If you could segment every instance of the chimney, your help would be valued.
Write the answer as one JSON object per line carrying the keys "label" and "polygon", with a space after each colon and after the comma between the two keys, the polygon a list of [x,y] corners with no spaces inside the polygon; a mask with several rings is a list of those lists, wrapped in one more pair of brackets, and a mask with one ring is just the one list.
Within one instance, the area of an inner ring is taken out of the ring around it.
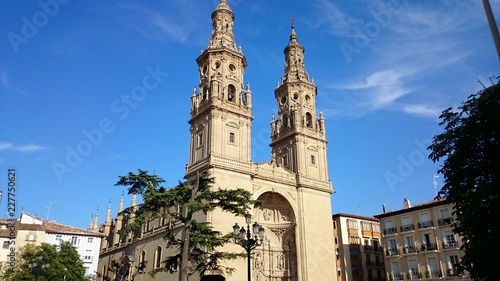
{"label": "chimney", "polygon": [[382,204],[383,209],[383,213],[386,213],[386,204]]}
{"label": "chimney", "polygon": [[404,199],[403,208],[406,209],[411,208],[411,205],[409,199],[405,198]]}

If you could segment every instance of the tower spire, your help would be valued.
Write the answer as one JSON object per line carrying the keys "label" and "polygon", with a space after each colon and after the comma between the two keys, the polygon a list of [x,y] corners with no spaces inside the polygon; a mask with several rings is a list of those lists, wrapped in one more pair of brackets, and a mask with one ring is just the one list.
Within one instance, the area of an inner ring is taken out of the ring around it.
{"label": "tower spire", "polygon": [[298,42],[298,38],[295,29],[295,23],[293,17],[291,20],[291,32],[289,42],[284,51],[286,64],[284,74],[282,79],[283,83],[288,82],[294,82],[298,81],[309,82],[309,78],[304,64],[304,54],[305,50],[303,46]]}
{"label": "tower spire", "polygon": [[98,224],[98,213],[99,209],[98,206],[94,217],[94,221],[93,230],[95,231],[99,229]]}
{"label": "tower spire", "polygon": [[118,213],[121,213],[123,211],[124,199],[124,195],[122,194],[119,204],[118,211]]}
{"label": "tower spire", "polygon": [[194,89],[191,95],[190,144],[190,150],[189,161],[186,167],[186,178],[195,177],[196,172],[215,162],[219,163],[220,159],[230,158],[241,163],[246,167],[251,160],[251,148],[252,94],[248,83],[245,89],[244,70],[247,65],[246,59],[240,47],[236,48],[233,31],[234,16],[226,0],[220,0],[218,5],[211,15],[213,28],[210,40],[206,49],[202,51],[197,60],[199,75],[199,92]]}
{"label": "tower spire", "polygon": [[228,48],[236,50],[236,45],[234,41],[234,35],[232,30],[234,23],[234,15],[229,6],[226,0],[220,0],[218,5],[214,11],[211,16],[213,29],[211,39],[208,46],[208,49],[213,48]]}
{"label": "tower spire", "polygon": [[110,223],[111,221],[111,199],[108,204],[106,215],[106,218],[105,223]]}
{"label": "tower spire", "polygon": [[[278,119],[271,118],[272,160],[292,172],[307,178],[313,179],[324,183],[324,191],[331,192],[331,186],[328,179],[328,174],[326,153],[325,122],[322,112],[317,118],[316,99],[317,89],[313,82],[309,80],[304,63],[304,47],[299,43],[295,28],[295,22],[291,18],[291,31],[288,43],[284,50],[285,60],[284,74],[282,78],[282,83],[275,91],[275,96],[278,103]],[[306,186],[306,182],[300,184]]]}

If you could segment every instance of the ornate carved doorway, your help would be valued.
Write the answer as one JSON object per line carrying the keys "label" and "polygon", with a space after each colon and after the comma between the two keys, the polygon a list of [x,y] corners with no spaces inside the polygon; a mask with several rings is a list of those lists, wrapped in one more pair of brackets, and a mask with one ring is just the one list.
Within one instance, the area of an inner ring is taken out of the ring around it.
{"label": "ornate carved doorway", "polygon": [[266,231],[263,244],[254,250],[253,263],[253,272],[254,280],[261,281],[297,281],[297,257],[295,228],[295,215],[288,201],[282,196],[277,193],[267,192],[262,195],[258,198],[263,204],[255,210],[254,216],[260,224],[264,226]]}

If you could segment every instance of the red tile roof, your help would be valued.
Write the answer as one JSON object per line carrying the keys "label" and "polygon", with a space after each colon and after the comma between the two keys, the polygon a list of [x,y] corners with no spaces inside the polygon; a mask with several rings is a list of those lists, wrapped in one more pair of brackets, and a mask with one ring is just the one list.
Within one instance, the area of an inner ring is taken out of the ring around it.
{"label": "red tile roof", "polygon": [[[102,237],[106,236],[103,233],[90,231],[88,230],[66,225],[61,224],[44,220],[42,224],[23,224],[18,220],[10,220],[0,219],[0,237],[10,237],[11,230],[9,228],[9,224],[14,223],[15,225],[15,230],[42,231],[53,234],[61,234],[76,235],[85,236]],[[1,226],[3,225],[7,225],[2,230]]]}

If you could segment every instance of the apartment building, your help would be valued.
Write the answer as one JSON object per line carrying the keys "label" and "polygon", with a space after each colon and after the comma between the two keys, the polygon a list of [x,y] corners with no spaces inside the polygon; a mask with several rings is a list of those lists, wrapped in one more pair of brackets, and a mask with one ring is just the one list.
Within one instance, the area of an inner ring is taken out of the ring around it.
{"label": "apartment building", "polygon": [[[93,230],[87,230],[58,223],[46,220],[30,214],[23,212],[18,220],[0,220],[0,241],[3,245],[0,251],[0,276],[2,269],[9,267],[9,261],[10,247],[14,245],[16,250],[20,249],[28,244],[33,244],[38,245],[42,243],[48,243],[53,245],[57,245],[62,241],[69,241],[76,249],[83,263],[87,276],[96,275],[101,239],[105,236],[101,233],[99,233],[97,224]],[[11,242],[14,238],[14,243]]]}
{"label": "apartment building", "polygon": [[401,210],[387,212],[384,205],[383,213],[373,216],[379,219],[382,230],[382,244],[385,250],[385,266],[388,280],[469,280],[467,273],[460,270],[458,265],[464,253],[460,249],[460,239],[452,230],[452,225],[454,218],[452,214],[453,206],[444,199],[436,200],[412,206],[409,200],[405,198]]}
{"label": "apartment building", "polygon": [[332,216],[333,223],[337,270],[337,281],[385,281],[386,277],[384,263],[383,249],[380,244],[381,232],[379,220],[373,217],[368,217],[349,214],[339,213]]}

